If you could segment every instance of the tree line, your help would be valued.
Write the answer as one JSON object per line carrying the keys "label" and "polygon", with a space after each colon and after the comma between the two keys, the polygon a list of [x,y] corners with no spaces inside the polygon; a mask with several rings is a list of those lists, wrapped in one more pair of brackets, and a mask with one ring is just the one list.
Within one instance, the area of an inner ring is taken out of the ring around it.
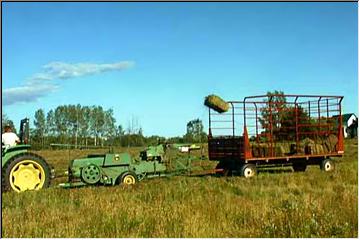
{"label": "tree line", "polygon": [[[179,143],[195,143],[205,142],[207,138],[201,119],[195,119],[188,122],[186,128],[186,132],[183,136],[168,138],[160,136],[144,136],[142,128],[137,119],[132,117],[125,129],[121,124],[117,125],[114,115],[113,109],[105,109],[101,106],[84,106],[78,105],[62,105],[50,110],[46,114],[43,109],[37,109],[31,122],[34,126],[30,128],[31,144],[36,148],[48,148],[52,144],[68,144],[74,147],[107,146],[144,146],[156,144],[160,142]],[[2,114],[2,130],[5,125],[10,125],[16,133],[16,128],[13,121],[8,118],[6,114]]]}

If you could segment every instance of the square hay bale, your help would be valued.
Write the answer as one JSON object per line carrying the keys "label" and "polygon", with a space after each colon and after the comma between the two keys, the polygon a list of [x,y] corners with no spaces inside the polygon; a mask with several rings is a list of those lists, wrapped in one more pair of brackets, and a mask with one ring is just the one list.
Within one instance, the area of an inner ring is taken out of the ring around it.
{"label": "square hay bale", "polygon": [[305,154],[324,154],[324,148],[322,144],[319,144],[313,140],[308,138],[307,138],[303,140],[302,140],[300,144],[300,148],[302,149],[303,148]]}
{"label": "square hay bale", "polygon": [[251,146],[253,157],[263,157],[263,150],[261,144],[257,143],[252,143]]}
{"label": "square hay bale", "polygon": [[303,139],[301,142],[301,143],[306,145],[309,144],[315,144],[315,141],[314,140],[307,137],[308,138]]}
{"label": "square hay bale", "polygon": [[291,142],[279,142],[275,144],[278,144],[276,145],[281,147],[281,151],[285,152],[284,153],[284,155],[286,155],[290,154],[291,150],[291,146],[290,148]]}
{"label": "square hay bale", "polygon": [[277,145],[275,148],[275,156],[285,156],[286,152],[284,147],[281,145]]}
{"label": "square hay bale", "polygon": [[305,144],[301,142],[300,143],[297,147],[295,143],[296,154],[302,155],[305,154],[305,148],[306,144]]}
{"label": "square hay bale", "polygon": [[314,149],[315,147],[315,149],[314,153],[317,154],[324,154],[324,150],[323,145],[319,144],[315,144]]}
{"label": "square hay bale", "polygon": [[210,108],[218,112],[218,113],[222,113],[228,111],[229,107],[229,104],[218,96],[214,95],[210,95],[206,97],[205,98],[204,105],[209,107]]}
{"label": "square hay bale", "polygon": [[332,134],[330,135],[324,140],[323,145],[325,149],[325,151],[329,152],[333,152],[336,151],[336,146],[338,142],[338,139],[336,135]]}
{"label": "square hay bale", "polygon": [[260,156],[263,157],[267,157],[269,154],[269,146],[266,144],[261,143],[259,144],[260,152]]}
{"label": "square hay bale", "polygon": [[252,153],[253,157],[260,157],[260,151],[258,146],[257,145],[253,145],[252,148]]}

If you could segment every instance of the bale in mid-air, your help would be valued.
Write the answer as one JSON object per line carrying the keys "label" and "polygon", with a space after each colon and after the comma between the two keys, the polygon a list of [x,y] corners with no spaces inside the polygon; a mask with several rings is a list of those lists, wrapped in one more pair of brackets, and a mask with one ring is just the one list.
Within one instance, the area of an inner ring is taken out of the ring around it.
{"label": "bale in mid-air", "polygon": [[229,104],[218,96],[214,95],[207,95],[209,96],[205,97],[204,105],[207,106],[212,109],[218,112],[218,113],[222,113],[228,111],[229,107]]}

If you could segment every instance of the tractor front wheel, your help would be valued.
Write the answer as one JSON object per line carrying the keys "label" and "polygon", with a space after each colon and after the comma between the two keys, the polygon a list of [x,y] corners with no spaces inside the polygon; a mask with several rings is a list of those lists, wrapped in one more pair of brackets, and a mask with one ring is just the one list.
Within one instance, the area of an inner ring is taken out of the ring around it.
{"label": "tractor front wheel", "polygon": [[16,192],[22,192],[28,190],[38,190],[43,188],[47,188],[50,184],[50,168],[48,164],[40,156],[30,153],[25,153],[14,157],[13,159],[8,161],[8,163],[4,166],[3,171],[2,185],[4,190],[12,190]]}

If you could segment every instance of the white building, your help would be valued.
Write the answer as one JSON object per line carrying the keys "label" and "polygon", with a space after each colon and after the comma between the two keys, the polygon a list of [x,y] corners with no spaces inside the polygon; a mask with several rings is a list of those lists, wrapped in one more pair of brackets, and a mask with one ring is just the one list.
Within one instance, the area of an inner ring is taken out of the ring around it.
{"label": "white building", "polygon": [[[353,113],[349,113],[347,114],[343,114],[342,117],[342,123],[343,127],[344,135],[345,138],[350,137],[351,133],[352,134],[355,136],[357,136],[357,123],[358,119],[356,115]],[[349,127],[353,124],[355,124],[356,127],[351,128]],[[337,117],[339,116],[335,116],[333,117]],[[352,131],[354,132],[351,132]]]}

